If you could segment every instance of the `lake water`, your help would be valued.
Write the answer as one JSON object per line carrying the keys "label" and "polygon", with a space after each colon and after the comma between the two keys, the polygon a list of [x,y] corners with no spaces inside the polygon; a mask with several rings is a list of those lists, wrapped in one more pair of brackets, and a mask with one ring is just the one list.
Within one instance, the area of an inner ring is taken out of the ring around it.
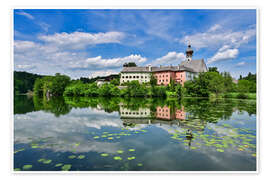
{"label": "lake water", "polygon": [[14,96],[14,171],[60,171],[64,170],[75,171],[256,171],[256,100],[213,100],[192,98],[181,100],[148,99],[94,98],[57,98],[48,100],[35,97],[31,98],[24,96]]}

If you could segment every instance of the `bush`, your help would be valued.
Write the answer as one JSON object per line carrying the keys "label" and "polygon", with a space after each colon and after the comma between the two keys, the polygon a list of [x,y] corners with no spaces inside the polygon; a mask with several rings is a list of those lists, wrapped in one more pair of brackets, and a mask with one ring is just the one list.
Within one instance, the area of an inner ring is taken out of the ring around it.
{"label": "bush", "polygon": [[249,97],[247,95],[243,93],[239,93],[237,96],[238,99],[247,99]]}

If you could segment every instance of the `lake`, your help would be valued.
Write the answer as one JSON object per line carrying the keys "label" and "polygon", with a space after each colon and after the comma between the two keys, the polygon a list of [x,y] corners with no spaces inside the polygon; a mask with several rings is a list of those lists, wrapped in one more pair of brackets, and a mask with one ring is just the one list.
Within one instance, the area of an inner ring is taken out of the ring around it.
{"label": "lake", "polygon": [[148,99],[134,98],[130,99],[116,98],[55,98],[48,100],[36,97],[29,98],[25,96],[14,96],[14,171],[138,171],[256,171],[256,101],[250,100],[223,99],[213,100],[197,98],[186,98],[182,100],[168,99]]}

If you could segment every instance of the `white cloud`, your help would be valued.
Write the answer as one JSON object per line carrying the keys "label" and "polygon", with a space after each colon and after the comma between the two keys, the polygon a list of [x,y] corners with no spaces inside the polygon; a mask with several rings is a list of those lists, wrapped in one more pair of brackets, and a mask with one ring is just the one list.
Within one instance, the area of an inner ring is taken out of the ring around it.
{"label": "white cloud", "polygon": [[38,25],[46,32],[48,32],[48,30],[51,26],[49,24],[42,22],[38,23]]}
{"label": "white cloud", "polygon": [[123,64],[127,62],[135,62],[136,64],[140,64],[144,63],[147,59],[146,58],[141,56],[142,55],[136,55],[131,54],[130,56],[107,59],[104,59],[100,56],[89,58],[86,59],[86,60],[74,62],[71,62],[69,66],[71,68],[93,68],[95,69],[100,68],[118,68],[122,67]]}
{"label": "white cloud", "polygon": [[47,43],[53,44],[54,45],[58,47],[63,47],[71,49],[82,49],[89,45],[101,44],[108,43],[120,43],[123,38],[125,37],[124,33],[120,32],[114,32],[98,33],[94,34],[83,32],[78,32],[68,33],[64,32],[62,33],[56,33],[52,35],[45,35],[39,36],[39,39]]}
{"label": "white cloud", "polygon": [[238,63],[235,65],[239,67],[242,66],[243,66],[247,63],[243,61]]}
{"label": "white cloud", "polygon": [[158,65],[162,64],[161,65],[180,64],[180,63],[183,59],[184,61],[186,57],[184,53],[170,52],[168,54],[162,57],[156,59],[153,63],[153,65]]}
{"label": "white cloud", "polygon": [[33,20],[34,18],[32,15],[23,11],[19,11],[21,12],[16,12],[16,14],[24,16],[28,18],[29,19]]}
{"label": "white cloud", "polygon": [[20,64],[16,65],[17,68],[23,70],[27,70],[35,68],[35,65],[23,64]]}
{"label": "white cloud", "polygon": [[221,25],[217,24],[215,24],[215,25],[211,27],[208,31],[211,32],[213,32],[217,30],[221,29]]}
{"label": "white cloud", "polygon": [[227,60],[234,59],[238,56],[239,52],[238,49],[227,49],[224,51],[218,51],[214,56],[209,59],[208,59],[207,63],[210,64],[214,62]]}
{"label": "white cloud", "polygon": [[219,48],[225,45],[227,45],[233,48],[237,48],[241,45],[249,42],[256,34],[256,30],[254,27],[250,27],[252,28],[246,30],[233,32],[229,31],[217,31],[220,27],[216,25],[212,27],[206,32],[198,33],[191,35],[184,36],[180,41],[181,43],[188,44],[189,40],[191,43],[191,45],[197,49],[204,48]]}

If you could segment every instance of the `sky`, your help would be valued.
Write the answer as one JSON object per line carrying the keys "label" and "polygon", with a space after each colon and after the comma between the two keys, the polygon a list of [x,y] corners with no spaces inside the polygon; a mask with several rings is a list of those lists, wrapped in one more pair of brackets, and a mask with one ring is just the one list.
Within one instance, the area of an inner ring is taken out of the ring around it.
{"label": "sky", "polygon": [[203,59],[208,67],[217,67],[220,72],[229,72],[236,79],[241,75],[246,76],[249,72],[256,73],[256,9],[235,9],[231,10],[213,9],[194,10],[190,9],[138,9],[111,9],[45,9],[14,9],[14,70],[46,75],[52,75],[59,73],[67,75],[74,79],[82,77],[94,77],[120,73],[124,62],[134,62],[139,66],[179,65],[185,58],[185,51],[189,42],[194,51],[193,59]]}

